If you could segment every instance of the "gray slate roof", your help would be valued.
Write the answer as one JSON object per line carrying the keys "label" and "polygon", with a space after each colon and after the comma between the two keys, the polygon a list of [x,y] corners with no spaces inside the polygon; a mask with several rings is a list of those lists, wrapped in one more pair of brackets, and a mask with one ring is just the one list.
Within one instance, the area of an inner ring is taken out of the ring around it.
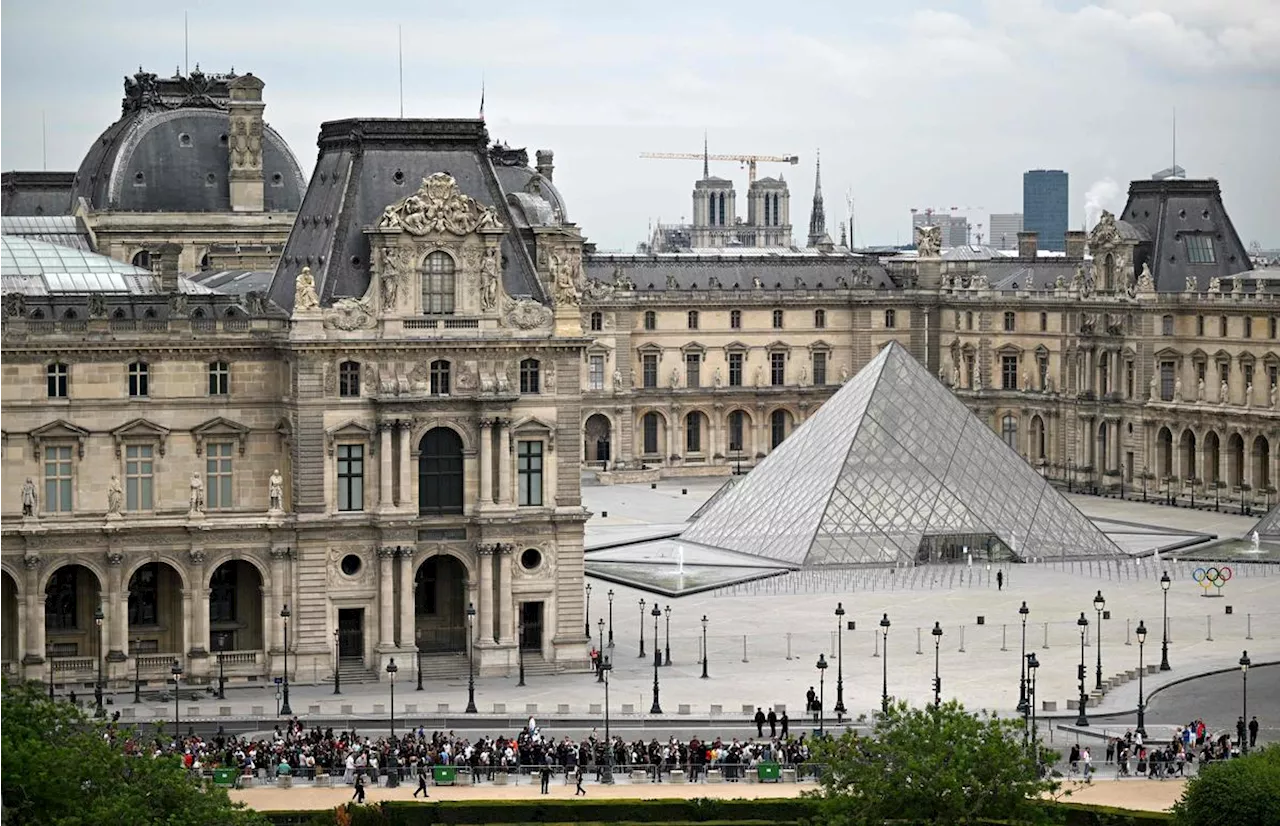
{"label": "gray slate roof", "polygon": [[0,179],[0,211],[6,216],[60,216],[69,214],[72,202],[71,195],[75,177],[74,172],[24,171],[4,172]]}
{"label": "gray slate roof", "polygon": [[[1140,242],[1139,250],[1148,252],[1158,292],[1183,292],[1188,276],[1194,277],[1201,291],[1207,290],[1210,278],[1222,278],[1250,268],[1250,258],[1226,211],[1217,180],[1190,180],[1170,178],[1162,180],[1139,180],[1131,182],[1127,202],[1122,212],[1116,215],[1123,236],[1126,223],[1137,233],[1135,240]],[[1185,235],[1202,233],[1211,236],[1216,260],[1208,264],[1190,264],[1188,259]]]}

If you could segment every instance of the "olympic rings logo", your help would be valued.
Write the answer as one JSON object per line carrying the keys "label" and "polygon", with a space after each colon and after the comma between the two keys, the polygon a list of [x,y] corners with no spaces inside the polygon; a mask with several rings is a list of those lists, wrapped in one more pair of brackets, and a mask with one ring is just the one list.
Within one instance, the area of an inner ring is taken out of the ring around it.
{"label": "olympic rings logo", "polygon": [[1232,569],[1226,565],[1221,567],[1197,568],[1192,575],[1193,580],[1201,586],[1205,593],[1203,595],[1207,596],[1210,588],[1217,588],[1217,595],[1221,596],[1221,588],[1231,580],[1233,574]]}

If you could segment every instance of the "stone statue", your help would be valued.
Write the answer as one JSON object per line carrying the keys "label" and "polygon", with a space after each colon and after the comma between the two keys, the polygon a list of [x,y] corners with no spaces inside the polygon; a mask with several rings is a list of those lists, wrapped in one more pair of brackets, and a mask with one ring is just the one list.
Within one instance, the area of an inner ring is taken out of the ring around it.
{"label": "stone statue", "polygon": [[496,385],[498,393],[505,393],[510,392],[510,379],[506,370],[503,369],[496,372]]}
{"label": "stone statue", "polygon": [[460,191],[454,178],[447,173],[437,172],[424,179],[416,192],[386,207],[378,223],[380,228],[398,228],[415,235],[446,231],[462,237],[480,228],[492,229],[501,227],[496,211],[479,203]]}
{"label": "stone statue", "polygon": [[1154,402],[1159,400],[1159,381],[1158,376],[1153,373],[1150,379],[1149,386],[1149,399]]}
{"label": "stone statue", "polygon": [[948,383],[946,375],[946,371],[944,366],[939,366],[938,377],[939,382],[946,386]]}
{"label": "stone statue", "polygon": [[1066,288],[1066,282],[1064,277],[1060,272],[1056,278],[1054,284],[1055,290],[1061,290]]}
{"label": "stone statue", "polygon": [[118,476],[111,475],[107,491],[107,516],[120,515],[123,502],[123,490]]}
{"label": "stone statue", "polygon": [[21,492],[22,502],[22,515],[25,517],[35,517],[38,501],[36,486],[29,476],[23,484]]}
{"label": "stone statue", "polygon": [[755,370],[755,386],[759,387],[763,386],[763,371],[761,366],[757,366]]}
{"label": "stone statue", "polygon": [[721,370],[718,366],[714,371],[713,380],[713,385],[717,390],[723,386],[723,379]]}
{"label": "stone statue", "polygon": [[621,392],[623,388],[623,378],[620,370],[615,369],[613,373],[613,388],[615,392]]}
{"label": "stone statue", "polygon": [[1071,285],[1071,289],[1079,292],[1084,290],[1085,279],[1084,266],[1081,264],[1076,266]]}
{"label": "stone statue", "polygon": [[672,290],[679,289],[678,282],[673,274],[668,273],[666,276],[665,283],[666,288]]}
{"label": "stone statue", "polygon": [[679,386],[679,372],[678,368],[673,368],[671,372],[670,383],[670,387],[674,389]]}
{"label": "stone statue", "polygon": [[203,513],[205,509],[205,497],[204,484],[201,476],[199,472],[193,472],[190,479],[190,483],[189,510],[191,514]]}
{"label": "stone statue", "polygon": [[1244,405],[1247,409],[1252,406],[1254,389],[1252,382],[1251,382],[1246,385]]}
{"label": "stone statue", "polygon": [[1219,399],[1219,404],[1224,405],[1227,403],[1229,395],[1229,387],[1227,382],[1225,379],[1220,382]]}
{"label": "stone statue", "polygon": [[1032,388],[1030,375],[1028,371],[1024,370],[1022,374],[1022,383],[1024,392],[1031,392]]}
{"label": "stone statue", "polygon": [[840,383],[842,384],[846,383],[849,377],[848,366],[842,363],[840,373]]}
{"label": "stone statue", "polygon": [[283,478],[279,470],[275,469],[269,479],[269,511],[282,511],[283,495]]}
{"label": "stone statue", "polygon": [[1210,277],[1208,291],[1211,293],[1222,293],[1221,281],[1220,277],[1216,276]]}
{"label": "stone statue", "polygon": [[1180,376],[1175,379],[1174,392],[1174,402],[1180,402],[1183,400],[1183,384]]}
{"label": "stone statue", "polygon": [[571,256],[563,257],[555,251],[550,251],[549,256],[549,266],[553,282],[554,294],[554,300],[557,305],[576,305],[580,302],[574,263]]}
{"label": "stone statue", "polygon": [[952,386],[959,389],[960,383],[960,370],[958,365],[953,365],[952,372]]}
{"label": "stone statue", "polygon": [[304,267],[295,280],[295,303],[294,312],[305,312],[317,310],[319,306],[315,282],[309,267]]}
{"label": "stone statue", "polygon": [[1144,262],[1141,273],[1138,279],[1138,292],[1143,293],[1151,293],[1155,291],[1155,284],[1153,274],[1150,267],[1149,262]]}
{"label": "stone statue", "polygon": [[481,280],[480,299],[481,310],[491,310],[496,306],[498,294],[498,269],[497,248],[489,247],[485,251],[480,271]]}
{"label": "stone statue", "polygon": [[401,288],[407,279],[408,274],[413,268],[414,253],[410,250],[401,249],[396,246],[382,249],[381,283],[382,287],[382,306],[384,310],[393,310],[398,302],[398,296]]}
{"label": "stone statue", "polygon": [[752,288],[755,290],[762,290],[764,286],[762,280],[757,276],[753,276],[752,281]]}
{"label": "stone statue", "polygon": [[1198,284],[1196,279],[1194,276],[1188,275],[1185,280],[1184,291],[1190,293],[1194,293],[1198,291]]}
{"label": "stone statue", "polygon": [[1206,391],[1204,379],[1200,377],[1197,381],[1197,385],[1196,398],[1197,402],[1204,402]]}
{"label": "stone statue", "polygon": [[799,385],[803,386],[807,385],[808,381],[808,373],[806,365],[801,365],[799,379]]}
{"label": "stone statue", "polygon": [[941,246],[941,228],[937,226],[918,226],[916,230],[916,246],[918,258],[936,258],[940,256]]}

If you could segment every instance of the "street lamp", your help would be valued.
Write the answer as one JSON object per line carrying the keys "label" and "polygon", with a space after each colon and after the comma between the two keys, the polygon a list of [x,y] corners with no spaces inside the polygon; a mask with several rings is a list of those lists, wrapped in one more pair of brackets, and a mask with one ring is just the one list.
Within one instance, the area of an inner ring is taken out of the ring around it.
{"label": "street lamp", "polygon": [[335,628],[333,633],[334,639],[334,694],[337,695],[341,694],[340,687],[340,634],[339,629]]}
{"label": "street lamp", "polygon": [[1168,658],[1168,620],[1167,599],[1169,590],[1171,586],[1171,580],[1167,571],[1164,571],[1160,580],[1160,585],[1163,592],[1162,646],[1162,651],[1161,662],[1159,670],[1163,671],[1167,671],[1171,670]]}
{"label": "street lamp", "polygon": [[669,603],[664,610],[665,620],[665,645],[664,666],[671,666],[670,649],[670,625],[671,607]]}
{"label": "street lamp", "polygon": [[607,592],[608,604],[608,644],[611,650],[614,646],[613,621],[613,612],[614,592],[612,588]]}
{"label": "street lamp", "polygon": [[[134,647],[133,654],[135,661],[135,675],[134,698],[134,704],[141,704],[140,651],[141,639],[137,637],[134,641]],[[52,681],[50,690],[52,691]]]}
{"label": "street lamp", "polygon": [[824,654],[820,653],[816,666],[819,671],[820,687],[819,707],[818,711],[819,731],[819,737],[823,736],[825,728],[824,723],[825,714],[824,710],[825,702],[825,686],[824,682],[825,672],[828,666]]}
{"label": "street lamp", "polygon": [[843,617],[847,614],[839,601],[834,613],[837,619],[837,637],[838,641],[837,656],[837,697],[834,709],[837,716],[837,722],[842,722],[842,716],[846,713],[846,709],[843,698],[843,689],[842,666],[843,659],[842,650],[842,631],[844,623]]}
{"label": "street lamp", "polygon": [[395,677],[398,670],[394,658],[390,658],[385,670],[389,676],[390,684],[390,737],[394,742],[395,736],[395,708],[394,695]]}
{"label": "street lamp", "polygon": [[1102,614],[1105,604],[1105,599],[1099,590],[1094,598],[1093,603],[1097,616],[1097,649],[1096,653],[1097,659],[1095,689],[1101,691],[1103,687],[1102,676],[1101,645],[1101,636]]}
{"label": "street lamp", "polygon": [[1087,668],[1085,662],[1085,647],[1087,630],[1089,623],[1083,611],[1076,623],[1080,629],[1081,641],[1081,657],[1078,669],[1079,697],[1078,699],[1079,713],[1076,724],[1080,726],[1088,726],[1089,722],[1086,713],[1088,698],[1085,687]]}
{"label": "street lamp", "polygon": [[940,643],[943,635],[943,631],[940,626],[940,622],[935,621],[935,625],[931,632],[935,640],[935,671],[934,682],[935,708],[940,706],[941,682],[939,670],[940,658]]}
{"label": "street lamp", "polygon": [[1028,704],[1030,715],[1030,743],[1034,751],[1037,774],[1039,776],[1039,755],[1036,725],[1036,678],[1039,666],[1038,658],[1035,652],[1030,652],[1026,657],[1029,684],[1028,689]]}
{"label": "street lamp", "polygon": [[708,661],[707,638],[707,632],[708,620],[706,615],[704,614],[701,621],[703,633],[703,651],[702,672],[701,679],[708,679]]}
{"label": "street lamp", "polygon": [[585,587],[586,598],[585,611],[585,633],[589,640],[590,638],[590,596],[592,588],[591,583],[587,583]]}
{"label": "street lamp", "polygon": [[1145,738],[1146,734],[1145,726],[1144,677],[1144,647],[1147,631],[1144,621],[1140,620],[1139,625],[1136,630],[1137,637],[1139,644],[1139,695],[1137,711],[1137,733]]}
{"label": "street lamp", "polygon": [[1017,710],[1025,715],[1028,701],[1027,695],[1026,650],[1026,628],[1029,609],[1024,600],[1017,612],[1021,615],[1022,631],[1020,665],[1020,698],[1018,703]]}
{"label": "street lamp", "polygon": [[645,611],[646,600],[642,598],[639,601],[639,615],[640,641],[639,658],[646,658],[644,637]]}
{"label": "street lamp", "polygon": [[650,712],[652,714],[662,714],[659,699],[659,668],[661,664],[661,653],[657,646],[658,632],[658,622],[662,613],[658,605],[655,600],[651,613],[654,623],[655,658],[654,665],[653,702]]}
{"label": "street lamp", "polygon": [[612,749],[610,727],[609,682],[607,675],[612,670],[611,657],[601,659],[600,668],[607,676],[604,682],[605,690],[604,715],[605,719],[605,764],[602,776],[602,782],[606,784],[613,784],[612,767]]}
{"label": "street lamp", "polygon": [[525,626],[523,620],[523,615],[521,614],[517,627],[518,635],[517,643],[518,665],[518,680],[517,687],[523,687],[526,685],[523,655],[524,646],[523,645]]}
{"label": "street lamp", "polygon": [[284,648],[284,671],[282,685],[282,704],[278,713],[283,716],[289,716],[293,714],[289,700],[288,650],[288,621],[291,614],[286,602],[279,615],[283,620]]}
{"label": "street lamp", "polygon": [[[1247,699],[1247,675],[1251,662],[1246,650],[1242,652],[1242,656],[1239,661],[1242,674],[1242,719],[1248,720]],[[1248,741],[1247,734],[1241,734],[1241,754],[1247,754],[1248,750]]]}
{"label": "street lamp", "polygon": [[182,675],[182,667],[179,660],[175,659],[171,667],[171,673],[175,686],[174,698],[175,706],[174,733],[176,746],[180,738],[179,731],[179,720],[180,712],[179,708],[180,696],[180,679]]}
{"label": "street lamp", "polygon": [[469,602],[466,614],[467,618],[468,669],[468,703],[465,713],[472,714],[478,713],[475,703],[474,668],[474,653],[473,624],[476,613],[475,605]]}
{"label": "street lamp", "polygon": [[886,612],[882,617],[879,625],[882,630],[883,640],[883,658],[882,662],[883,670],[882,695],[882,714],[887,712],[889,703],[887,689],[887,635],[890,627],[890,623]]}
{"label": "street lamp", "polygon": [[598,621],[600,641],[600,648],[598,649],[597,670],[597,682],[604,683],[604,671],[599,668],[599,664],[603,662],[605,654],[604,642],[605,626],[605,620],[602,616]]}
{"label": "street lamp", "polygon": [[[46,658],[49,663],[49,672],[48,691],[49,699],[52,700],[55,698],[54,677],[53,647],[51,643],[46,643]],[[136,692],[134,697],[137,697]]]}
{"label": "street lamp", "polygon": [[224,660],[223,651],[217,652],[217,659],[219,670],[219,676],[218,699],[225,700],[225,681]]}
{"label": "street lamp", "polygon": [[106,715],[103,706],[103,662],[104,654],[103,650],[102,633],[104,622],[104,612],[100,602],[95,609],[94,620],[97,631],[98,650],[97,655],[97,676],[94,689],[95,703],[95,717],[102,717]]}

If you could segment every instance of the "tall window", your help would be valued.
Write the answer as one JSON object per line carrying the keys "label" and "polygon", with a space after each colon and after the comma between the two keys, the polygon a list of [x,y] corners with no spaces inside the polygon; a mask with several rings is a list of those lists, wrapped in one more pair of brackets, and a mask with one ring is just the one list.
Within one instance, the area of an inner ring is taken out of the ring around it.
{"label": "tall window", "polygon": [[[419,457],[419,512],[424,515],[445,514],[459,514],[463,512],[463,444],[461,438],[451,429],[439,427],[428,431],[420,442]],[[510,455],[497,457],[503,462],[510,462]]]}
{"label": "tall window", "polygon": [[1041,391],[1047,390],[1047,377],[1049,369],[1049,357],[1047,354],[1037,355],[1038,387]]}
{"label": "tall window", "polygon": [[144,362],[133,362],[128,367],[128,393],[131,398],[147,397],[149,393],[149,366]]}
{"label": "tall window", "polygon": [[1045,312],[1041,312],[1039,315],[1039,328],[1041,332],[1046,332],[1048,328],[1048,314]]}
{"label": "tall window", "polygon": [[601,312],[597,311],[590,312],[589,320],[590,330],[593,331],[601,331],[603,328],[603,317]]}
{"label": "tall window", "polygon": [[1161,320],[1161,335],[1166,336],[1174,336],[1174,319],[1172,315],[1164,315]]}
{"label": "tall window", "polygon": [[[1125,361],[1126,391],[1126,397],[1132,399],[1135,395],[1135,383],[1136,375],[1134,362],[1130,360]],[[1203,368],[1203,364],[1200,366]]]}
{"label": "tall window", "polygon": [[645,311],[643,318],[643,326],[645,330],[650,331],[656,330],[656,312],[651,310],[649,311]]}
{"label": "tall window", "polygon": [[598,391],[605,389],[605,357],[602,355],[591,355],[589,359],[588,382],[588,389]]}
{"label": "tall window", "polygon": [[771,443],[771,448],[777,448],[787,436],[787,413],[783,410],[774,410],[770,417]]}
{"label": "tall window", "polygon": [[739,387],[743,385],[744,354],[740,352],[732,352],[728,354],[729,380],[729,386],[734,387]]}
{"label": "tall window", "polygon": [[47,446],[44,450],[44,493],[43,510],[52,513],[70,513],[72,509],[72,448],[68,446]]}
{"label": "tall window", "polygon": [[1205,336],[1205,319],[1203,315],[1198,315],[1196,318],[1196,324],[1197,336],[1201,337]]}
{"label": "tall window", "polygon": [[518,444],[518,505],[523,506],[541,506],[543,502],[543,442],[520,440]]}
{"label": "tall window", "polygon": [[437,360],[430,363],[430,391],[432,395],[446,396],[450,394],[450,365],[448,361],[442,360]]}
{"label": "tall window", "polygon": [[344,361],[339,366],[339,397],[360,397],[360,365],[353,361]]}
{"label": "tall window", "polygon": [[127,445],[125,449],[126,501],[126,509],[130,511],[152,510],[153,506],[153,486],[154,480],[153,445]]}
{"label": "tall window", "polygon": [[1014,312],[1010,311],[1006,311],[1003,315],[1003,329],[1007,332],[1013,332],[1016,328],[1016,316]]}
{"label": "tall window", "polygon": [[826,326],[826,314],[824,309],[818,309],[814,311],[814,327],[817,329],[824,329]]}
{"label": "tall window", "polygon": [[770,352],[771,386],[785,386],[785,377],[786,353],[782,352]]}
{"label": "tall window", "polygon": [[687,325],[688,329],[693,330],[699,329],[699,314],[697,310],[690,310],[687,314]]}
{"label": "tall window", "polygon": [[742,314],[740,310],[735,309],[730,311],[730,329],[740,329],[742,325]]}
{"label": "tall window", "polygon": [[651,411],[645,414],[642,420],[643,440],[643,453],[652,455],[658,453],[658,429],[659,421],[657,413]]}
{"label": "tall window", "polygon": [[783,310],[779,309],[772,310],[772,325],[773,329],[783,329],[784,321]]}
{"label": "tall window", "polygon": [[814,386],[824,386],[827,382],[827,352],[815,352],[812,354],[813,374],[813,382]]}
{"label": "tall window", "polygon": [[1186,245],[1188,263],[1195,264],[1212,264],[1216,262],[1216,257],[1211,236],[1205,235],[1186,235],[1184,238]]}
{"label": "tall window", "polygon": [[1011,355],[1005,355],[1001,357],[1001,385],[1003,390],[1017,390],[1017,378],[1018,360],[1017,356]]}
{"label": "tall window", "polygon": [[1228,336],[1228,320],[1227,316],[1221,316],[1219,322],[1219,336],[1224,338]]}
{"label": "tall window", "polygon": [[338,511],[364,511],[363,497],[364,491],[364,445],[337,445],[338,507]]}
{"label": "tall window", "polygon": [[422,276],[422,301],[423,313],[429,315],[453,314],[455,306],[455,265],[451,256],[441,250],[429,254],[425,260]]}
{"label": "tall window", "polygon": [[686,386],[690,388],[696,388],[700,387],[700,372],[701,356],[697,353],[686,353],[685,357],[686,373]]}
{"label": "tall window", "polygon": [[237,575],[237,566],[233,564],[222,564],[214,573],[210,581],[209,608],[211,622],[235,622],[237,618],[236,607]]}
{"label": "tall window", "polygon": [[57,569],[52,575],[46,590],[46,629],[56,631],[73,630],[77,628],[78,601],[77,582],[77,572],[71,565]]}
{"label": "tall window", "polygon": [[229,388],[230,370],[228,362],[222,361],[213,361],[208,364],[208,389],[209,395],[216,396],[229,395]]}
{"label": "tall window", "polygon": [[887,309],[884,313],[884,326],[888,329],[894,329],[896,326],[896,310],[892,309]]}
{"label": "tall window", "polygon": [[658,384],[658,355],[650,353],[642,356],[642,382],[644,388],[656,388]]}
{"label": "tall window", "polygon": [[966,311],[965,318],[965,329],[971,332],[974,328],[974,317],[972,311]]}
{"label": "tall window", "polygon": [[1007,414],[1002,418],[1001,427],[1001,436],[1004,442],[1012,449],[1017,450],[1017,439],[1018,423],[1016,417],[1011,414]]}
{"label": "tall window", "polygon": [[209,510],[229,509],[233,507],[232,462],[232,453],[233,445],[229,443],[213,443],[206,445],[206,503]]}
{"label": "tall window", "polygon": [[728,449],[732,452],[741,452],[744,448],[744,426],[745,414],[740,410],[735,410],[730,413],[728,422],[729,426],[728,443]]}
{"label": "tall window", "polygon": [[1278,328],[1278,320],[1276,316],[1270,316],[1268,319],[1268,334],[1269,338],[1273,339],[1277,338]]}
{"label": "tall window", "polygon": [[1252,338],[1253,318],[1247,315],[1244,319],[1244,338]]}
{"label": "tall window", "polygon": [[1173,401],[1175,383],[1175,365],[1173,361],[1161,361],[1160,368],[1161,399],[1165,401]]}
{"label": "tall window", "polygon": [[68,366],[59,362],[55,362],[48,365],[46,369],[47,379],[47,397],[52,398],[66,398],[68,394]]}
{"label": "tall window", "polygon": [[536,394],[540,392],[540,365],[537,359],[529,358],[520,361],[520,393],[525,394]]}
{"label": "tall window", "polygon": [[158,585],[160,571],[158,563],[152,562],[144,565],[134,572],[128,584],[128,622],[130,626],[154,626],[158,624]]}
{"label": "tall window", "polygon": [[702,415],[696,412],[691,412],[686,418],[686,451],[690,453],[700,453],[702,449],[701,440],[702,429],[701,424]]}

